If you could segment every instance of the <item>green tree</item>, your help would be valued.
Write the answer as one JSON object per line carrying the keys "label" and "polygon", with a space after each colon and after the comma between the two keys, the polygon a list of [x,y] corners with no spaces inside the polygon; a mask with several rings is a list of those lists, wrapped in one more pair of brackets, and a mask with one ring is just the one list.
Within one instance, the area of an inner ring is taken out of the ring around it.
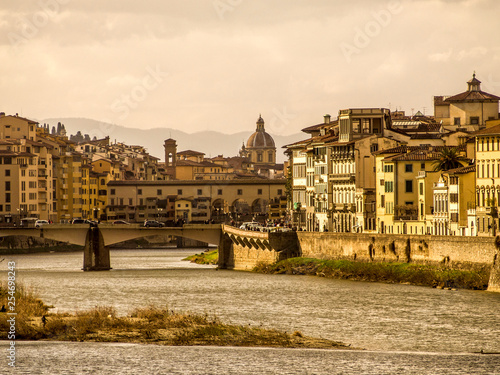
{"label": "green tree", "polygon": [[441,151],[438,159],[433,163],[434,171],[445,171],[463,166],[463,165],[468,163],[468,159],[459,153],[458,149],[454,148],[444,147]]}

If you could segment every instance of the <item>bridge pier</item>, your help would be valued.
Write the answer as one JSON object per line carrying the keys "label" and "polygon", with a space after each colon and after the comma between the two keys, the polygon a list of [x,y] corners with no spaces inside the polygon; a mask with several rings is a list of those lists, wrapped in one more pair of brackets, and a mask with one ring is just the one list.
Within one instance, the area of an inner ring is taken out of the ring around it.
{"label": "bridge pier", "polygon": [[104,245],[104,240],[102,235],[98,227],[90,227],[87,233],[84,250],[84,258],[83,271],[97,271],[110,270],[110,255],[109,248]]}
{"label": "bridge pier", "polygon": [[234,256],[233,243],[229,236],[226,233],[222,232],[218,248],[218,268],[223,269],[234,269]]}

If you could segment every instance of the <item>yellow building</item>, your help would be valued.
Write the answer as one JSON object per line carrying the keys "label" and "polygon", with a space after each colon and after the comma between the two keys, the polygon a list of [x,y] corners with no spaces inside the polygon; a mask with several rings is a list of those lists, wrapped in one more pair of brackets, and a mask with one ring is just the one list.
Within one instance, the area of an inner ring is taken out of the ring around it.
{"label": "yellow building", "polygon": [[500,125],[495,125],[481,130],[475,134],[476,183],[476,212],[478,223],[478,235],[492,235],[498,231],[498,206],[500,199]]}
{"label": "yellow building", "polygon": [[[435,210],[430,204],[434,203],[431,198],[433,186],[438,180],[439,174],[434,172],[435,162],[441,156],[440,152],[445,146],[439,146],[435,147],[426,145],[420,146],[401,146],[391,149],[376,152],[376,176],[377,180],[376,199],[378,228],[380,233],[411,234],[423,234],[430,233],[432,226],[428,222]],[[465,144],[458,149],[465,154]]]}
{"label": "yellow building", "polygon": [[23,139],[7,139],[0,142],[0,223],[18,223],[20,219],[28,217],[35,217],[46,220],[50,220],[54,218],[52,210],[53,206],[52,187],[52,158],[46,145],[41,143],[22,138]]}
{"label": "yellow building", "polygon": [[36,131],[38,123],[34,121],[21,117],[16,114],[15,116],[8,115],[6,116],[4,112],[0,112],[0,139],[25,139],[33,141],[37,140],[36,139]]}

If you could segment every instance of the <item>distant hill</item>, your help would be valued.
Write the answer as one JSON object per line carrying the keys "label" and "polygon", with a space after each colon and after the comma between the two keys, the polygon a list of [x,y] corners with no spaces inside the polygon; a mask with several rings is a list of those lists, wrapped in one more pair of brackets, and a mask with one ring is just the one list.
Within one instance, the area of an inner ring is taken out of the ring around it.
{"label": "distant hill", "polygon": [[[205,153],[207,157],[213,157],[221,154],[226,157],[237,156],[242,145],[253,132],[248,131],[231,134],[226,134],[214,131],[203,131],[190,134],[179,130],[167,128],[140,129],[121,126],[84,118],[51,118],[38,121],[41,124],[45,123],[50,125],[50,129],[59,122],[64,124],[68,135],[75,135],[79,130],[83,134],[89,134],[91,139],[95,136],[99,138],[110,137],[110,142],[122,142],[129,145],[140,145],[146,147],[148,152],[164,161],[164,154],[163,143],[165,139],[172,138],[177,141],[178,151],[188,150],[189,149]],[[298,133],[285,136],[270,134],[274,139],[277,149],[277,162],[281,163],[287,158],[283,153],[282,146],[307,138],[308,134]]]}

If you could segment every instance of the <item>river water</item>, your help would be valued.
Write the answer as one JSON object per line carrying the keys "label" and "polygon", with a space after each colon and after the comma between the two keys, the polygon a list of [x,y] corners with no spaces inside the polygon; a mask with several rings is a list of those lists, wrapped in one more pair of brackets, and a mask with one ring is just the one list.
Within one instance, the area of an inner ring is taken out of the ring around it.
{"label": "river water", "polygon": [[415,286],[335,280],[309,276],[267,275],[216,269],[212,266],[195,265],[181,259],[200,250],[111,250],[112,271],[106,272],[82,272],[83,254],[78,252],[8,256],[0,265],[0,280],[6,280],[7,261],[16,261],[17,281],[33,288],[47,304],[56,306],[53,311],[72,312],[100,305],[114,306],[120,315],[125,315],[137,307],[150,305],[167,306],[173,310],[215,314],[225,322],[272,328],[340,341],[365,350],[341,351],[294,349],[195,347],[169,347],[133,344],[35,342],[17,342],[17,366],[13,371],[8,368],[6,359],[0,358],[0,373],[37,374],[500,374],[500,355],[477,354],[482,350],[486,352],[500,352],[500,294],[468,290],[449,291]]}

